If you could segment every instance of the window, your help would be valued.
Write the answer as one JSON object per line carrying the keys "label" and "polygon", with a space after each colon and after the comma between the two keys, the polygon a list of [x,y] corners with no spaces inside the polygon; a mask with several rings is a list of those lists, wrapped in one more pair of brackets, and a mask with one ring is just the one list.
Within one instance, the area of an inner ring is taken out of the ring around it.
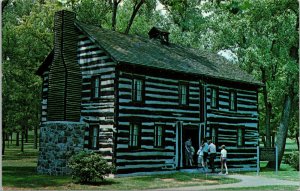
{"label": "window", "polygon": [[186,84],[180,83],[179,86],[179,104],[182,105],[188,105],[188,95],[189,97],[188,92],[189,92],[188,85]]}
{"label": "window", "polygon": [[239,128],[238,130],[237,128],[237,146],[243,146],[244,144],[244,129],[243,128]]}
{"label": "window", "polygon": [[217,95],[218,97],[217,93],[217,89],[213,88],[211,90],[211,106],[212,108],[216,108],[218,103],[216,102],[218,102]]}
{"label": "window", "polygon": [[101,80],[100,76],[95,76],[93,77],[92,78],[92,98],[100,98],[100,90]]}
{"label": "window", "polygon": [[132,124],[130,125],[129,140],[129,147],[134,148],[138,148],[140,145],[140,125],[136,124]]}
{"label": "window", "polygon": [[99,138],[99,126],[97,125],[92,125],[94,126],[90,126],[89,140],[89,144],[91,149],[97,149],[99,148],[98,144],[99,140],[98,142]]}
{"label": "window", "polygon": [[154,147],[162,147],[163,145],[163,129],[161,125],[157,125],[156,127],[155,125],[154,134]]}
{"label": "window", "polygon": [[229,105],[230,103],[229,108],[230,110],[235,111],[236,109],[236,92],[232,91],[229,93],[229,102],[230,100]]}
{"label": "window", "polygon": [[212,141],[216,146],[217,142],[217,131],[215,127],[212,127],[211,130],[211,139]]}
{"label": "window", "polygon": [[133,79],[132,96],[132,101],[138,102],[142,102],[143,100],[143,95],[144,91],[143,93],[144,85],[143,80],[139,79]]}

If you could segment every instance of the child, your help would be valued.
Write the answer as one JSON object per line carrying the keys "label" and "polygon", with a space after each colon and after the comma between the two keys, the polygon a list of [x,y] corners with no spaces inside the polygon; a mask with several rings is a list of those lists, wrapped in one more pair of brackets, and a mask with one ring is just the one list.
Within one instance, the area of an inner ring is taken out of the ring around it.
{"label": "child", "polygon": [[222,174],[223,172],[223,166],[224,166],[226,171],[225,175],[229,174],[228,173],[227,164],[226,165],[227,159],[227,150],[225,149],[225,145],[222,145],[221,148],[221,150],[222,148],[220,157],[221,161],[221,172],[218,174]]}
{"label": "child", "polygon": [[198,160],[198,166],[199,168],[204,167],[203,154],[203,149],[202,144],[199,148],[198,152],[197,150]]}

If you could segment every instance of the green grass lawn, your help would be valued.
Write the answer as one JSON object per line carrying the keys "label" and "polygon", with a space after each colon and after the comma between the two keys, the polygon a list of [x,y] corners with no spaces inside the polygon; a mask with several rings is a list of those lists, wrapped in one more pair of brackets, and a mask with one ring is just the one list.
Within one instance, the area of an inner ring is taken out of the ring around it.
{"label": "green grass lawn", "polygon": [[287,139],[286,142],[285,150],[285,154],[290,153],[294,151],[297,151],[298,149],[297,145],[296,140]]}
{"label": "green grass lawn", "polygon": [[[20,146],[16,147],[14,142],[9,148],[7,148],[2,160],[2,167],[3,175],[2,177],[4,190],[136,190],[160,188],[165,188],[180,187],[202,185],[211,185],[233,183],[238,182],[238,180],[222,176],[208,176],[204,174],[178,173],[159,175],[132,177],[112,178],[106,179],[106,181],[100,184],[88,185],[81,185],[73,182],[70,176],[55,176],[41,175],[36,173],[37,155],[38,150],[33,149],[33,142],[31,138],[28,143],[25,144],[25,150],[22,154],[20,151]],[[280,179],[295,180],[295,181],[299,180],[299,172],[294,170],[288,165],[282,164],[277,176],[273,169],[266,169],[266,162],[262,162],[260,175],[263,176],[272,177]],[[273,187],[259,187],[254,190],[268,190]],[[256,172],[245,172],[241,174],[256,175]],[[286,187],[278,187],[277,190],[287,190]],[[292,185],[288,190],[297,190]],[[298,149],[291,144],[289,147]]]}
{"label": "green grass lawn", "polygon": [[112,178],[106,179],[105,182],[93,185],[85,185],[75,184],[72,180],[70,176],[55,176],[41,175],[36,173],[37,157],[37,150],[33,149],[32,139],[29,143],[25,144],[23,153],[20,152],[20,146],[16,147],[14,142],[8,149],[7,147],[2,161],[3,183],[4,190],[136,190],[158,188],[166,188],[201,185],[210,185],[231,183],[238,182],[238,180],[221,176],[207,176],[203,174],[178,173],[159,175],[132,177]]}
{"label": "green grass lawn", "polygon": [[[286,164],[282,163],[279,170],[278,169],[278,174],[275,173],[275,169],[269,168],[266,167],[267,163],[267,162],[264,161],[260,163],[260,165],[261,169],[259,173],[260,176],[264,176],[269,177],[276,178],[284,180],[300,181],[299,171],[297,171],[290,166]],[[256,172],[241,172],[241,174],[252,175],[254,175],[253,176],[257,174]]]}

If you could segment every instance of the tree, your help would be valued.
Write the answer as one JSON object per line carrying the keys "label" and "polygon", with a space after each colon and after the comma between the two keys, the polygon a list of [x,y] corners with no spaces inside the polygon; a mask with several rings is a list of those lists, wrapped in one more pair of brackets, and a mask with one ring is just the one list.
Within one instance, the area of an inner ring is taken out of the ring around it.
{"label": "tree", "polygon": [[[154,12],[156,5],[156,0],[150,0],[147,1],[143,0],[129,0],[125,1],[119,0],[114,0],[112,1],[108,0],[100,1],[88,0],[78,1],[70,0],[65,2],[66,5],[71,4],[71,10],[75,11],[79,21],[89,24],[97,25],[105,28],[109,28],[115,31],[119,31],[128,34],[139,12],[143,12],[143,5],[145,4],[146,8],[144,9],[148,9]],[[117,24],[117,19],[120,26],[119,28]],[[126,28],[123,27],[124,23],[126,23]],[[146,14],[141,14],[140,16],[144,16]]]}
{"label": "tree", "polygon": [[[297,110],[296,105],[292,104],[298,97],[298,86],[296,84],[299,75],[297,61],[298,55],[294,48],[299,48],[298,41],[298,11],[297,3],[291,0],[275,1],[275,2],[267,0],[257,1],[241,0],[243,1],[230,1],[221,3],[217,6],[210,4],[203,5],[203,10],[209,13],[207,17],[208,23],[205,37],[211,44],[211,48],[216,51],[225,50],[229,50],[237,55],[239,62],[241,68],[255,76],[264,83],[263,94],[259,96],[260,124],[265,124],[264,126],[260,126],[260,130],[265,131],[267,136],[266,146],[271,146],[271,131],[277,131],[277,145],[279,149],[279,161],[281,161],[284,151],[285,142],[287,134],[289,121],[296,118],[291,116],[299,112],[290,112]],[[274,164],[269,163],[271,167]]]}
{"label": "tree", "polygon": [[[11,1],[5,8],[3,16],[3,103],[3,120],[5,124],[4,131],[7,132],[11,130],[21,133],[22,142],[21,143],[21,151],[24,151],[24,136],[29,129],[36,128],[39,126],[39,120],[37,117],[37,113],[39,113],[41,80],[35,73],[35,72],[44,59],[45,57],[52,48],[53,36],[52,32],[53,24],[53,16],[55,11],[61,8],[58,4],[50,2],[48,3],[38,3],[28,0],[22,1]],[[37,145],[37,135],[35,135],[35,142]]]}
{"label": "tree", "polygon": [[[21,149],[23,152],[24,136],[29,129],[35,129],[35,148],[37,148],[37,129],[39,125],[38,113],[40,112],[40,102],[41,80],[35,73],[42,62],[53,47],[53,20],[55,12],[62,9],[66,9],[75,11],[79,20],[86,23],[102,26],[109,28],[112,26],[111,19],[112,7],[111,1],[73,0],[63,2],[49,1],[36,1],[26,0],[22,1],[11,0],[7,1],[2,1],[3,19],[3,108],[3,137],[5,137],[5,133],[16,132],[18,137],[21,133]],[[146,9],[152,5],[152,11],[155,7],[152,0],[146,3],[143,0],[142,4],[147,4],[145,8],[140,5],[136,5],[134,15],[131,17],[127,16],[118,20],[121,26],[130,20],[131,24],[127,28],[128,32],[134,25],[134,20],[145,21]],[[126,1],[126,5],[117,10],[122,16],[126,15],[127,7],[134,7],[136,1]],[[126,29],[120,27],[119,31]],[[138,12],[140,14],[137,18]],[[4,146],[2,152],[4,153]],[[19,138],[16,143],[18,144]]]}

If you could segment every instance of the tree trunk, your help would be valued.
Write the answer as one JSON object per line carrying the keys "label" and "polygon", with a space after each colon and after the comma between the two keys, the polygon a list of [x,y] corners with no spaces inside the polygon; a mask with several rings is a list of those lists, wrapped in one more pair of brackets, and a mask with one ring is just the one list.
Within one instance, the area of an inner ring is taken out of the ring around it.
{"label": "tree trunk", "polygon": [[16,137],[16,146],[19,146],[19,134],[21,133],[17,132]]}
{"label": "tree trunk", "polygon": [[112,30],[115,31],[116,29],[116,17],[117,13],[118,5],[121,1],[122,0],[114,0],[113,2],[112,17]]}
{"label": "tree trunk", "polygon": [[298,151],[299,151],[300,144],[299,143],[299,139],[300,139],[299,135],[299,131],[296,132],[296,138],[295,136],[296,139]]}
{"label": "tree trunk", "polygon": [[34,149],[37,149],[38,139],[38,132],[36,124],[34,127]]}
{"label": "tree trunk", "polygon": [[24,130],[22,130],[21,139],[21,152],[24,152],[24,138],[25,134]]}
{"label": "tree trunk", "polygon": [[13,142],[13,132],[10,134],[11,138],[11,145]]}
{"label": "tree trunk", "polygon": [[268,101],[267,84],[266,85],[267,78],[265,70],[265,68],[261,67],[262,75],[262,81],[264,84],[263,91],[265,110],[265,132],[266,136],[265,147],[271,147],[271,136],[270,123],[272,108],[272,104],[269,102]]}
{"label": "tree trunk", "polygon": [[27,128],[25,128],[25,143],[28,143],[28,133],[29,129]]}
{"label": "tree trunk", "polygon": [[141,6],[144,4],[145,0],[139,0],[141,1],[137,4],[135,4],[131,17],[129,21],[126,29],[124,33],[127,34],[128,34],[132,25],[134,19]]}
{"label": "tree trunk", "polygon": [[4,155],[5,151],[5,134],[3,130],[2,131],[2,155]]}
{"label": "tree trunk", "polygon": [[9,138],[9,135],[10,134],[6,133],[7,146],[8,149],[9,147],[9,140],[10,142]]}
{"label": "tree trunk", "polygon": [[[286,141],[288,130],[288,125],[290,118],[291,109],[292,107],[293,91],[292,87],[294,86],[292,82],[291,86],[289,83],[286,83],[290,85],[289,91],[288,92],[285,96],[284,101],[284,105],[277,134],[277,139],[276,143],[278,150],[278,168],[280,168],[280,166],[284,153],[285,149]],[[274,168],[276,164],[274,163],[276,162],[272,161],[268,162],[267,167]]]}

